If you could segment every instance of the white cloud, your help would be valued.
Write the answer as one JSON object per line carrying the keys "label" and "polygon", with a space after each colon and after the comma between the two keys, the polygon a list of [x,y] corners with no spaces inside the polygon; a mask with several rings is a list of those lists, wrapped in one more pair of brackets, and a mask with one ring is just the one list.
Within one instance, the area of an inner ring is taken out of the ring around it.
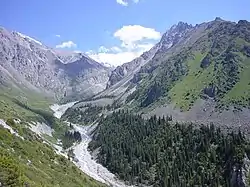
{"label": "white cloud", "polygon": [[100,48],[99,46],[98,52],[101,53],[105,53],[110,51],[111,50],[103,46],[101,46]]}
{"label": "white cloud", "polygon": [[122,49],[116,46],[114,46],[110,48],[110,51],[115,52],[122,52]]}
{"label": "white cloud", "polygon": [[[129,2],[128,4],[128,0],[116,0],[117,3],[123,6],[128,6]],[[131,0],[132,2],[136,4],[139,3],[140,0]]]}
{"label": "white cloud", "polygon": [[56,48],[74,48],[78,46],[72,41],[66,41],[68,42],[64,42],[58,45],[56,45]]}
{"label": "white cloud", "polygon": [[119,53],[93,53],[91,54],[87,53],[91,58],[99,62],[105,62],[110,64],[114,66],[117,66],[123,64],[123,63],[131,61],[137,57],[138,57],[143,53],[139,52],[121,52]]}
{"label": "white cloud", "polygon": [[137,47],[138,48],[142,50],[143,51],[147,51],[151,49],[154,45],[153,43],[149,43],[145,44],[138,44]]}
{"label": "white cloud", "polygon": [[131,25],[127,26],[124,26],[120,29],[114,32],[113,37],[119,39],[120,43],[120,46],[116,46],[110,47],[100,46],[98,50],[95,51],[91,50],[86,53],[87,54],[92,58],[95,60],[100,62],[112,64],[112,65],[117,66],[130,61],[138,57],[144,52],[150,50],[160,38],[161,36],[160,32],[158,32],[154,29],[152,28],[148,28],[138,25]]}
{"label": "white cloud", "polygon": [[155,29],[151,28],[149,28],[138,25],[127,25],[129,26],[124,26],[120,29],[118,30],[114,33],[114,37],[119,38],[122,42],[122,46],[131,49],[135,47],[136,42],[143,40],[143,39],[156,40],[160,39],[161,35],[159,31],[158,33]]}
{"label": "white cloud", "polygon": [[58,34],[54,36],[56,36],[56,37],[60,38],[62,36]]}
{"label": "white cloud", "polygon": [[117,66],[127,62],[129,62],[143,54],[143,52],[150,50],[154,45],[153,43],[149,43],[147,44],[138,44],[135,49],[131,51],[126,49],[127,48],[112,47],[105,52],[99,52],[99,49],[96,53],[92,50],[88,51],[86,54],[90,56],[93,59],[99,62],[108,63],[114,66]]}
{"label": "white cloud", "polygon": [[116,0],[117,3],[124,6],[128,6],[128,2],[127,2],[123,0]]}
{"label": "white cloud", "polygon": [[82,51],[80,50],[74,50],[75,53],[82,53]]}

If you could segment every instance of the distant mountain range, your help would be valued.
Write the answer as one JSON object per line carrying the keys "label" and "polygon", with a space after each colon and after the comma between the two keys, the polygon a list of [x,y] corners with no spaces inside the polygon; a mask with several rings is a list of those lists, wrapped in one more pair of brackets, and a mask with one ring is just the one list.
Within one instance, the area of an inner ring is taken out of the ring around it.
{"label": "distant mountain range", "polygon": [[26,88],[53,96],[60,100],[62,99],[69,100],[89,97],[105,89],[109,73],[109,68],[95,61],[82,53],[60,51],[50,48],[35,40],[21,33],[9,31],[3,28],[0,28],[0,72],[1,70],[0,84],[7,86],[13,86],[19,88]]}
{"label": "distant mountain range", "polygon": [[[60,51],[48,47],[26,35],[0,28],[0,137],[3,147],[0,147],[0,162],[5,168],[3,174],[4,182],[15,179],[13,185],[21,184],[28,185],[75,186],[83,185],[90,186],[104,186],[88,178],[68,161],[72,158],[75,162],[73,149],[68,149],[68,159],[58,156],[43,140],[66,147],[79,144],[79,132],[72,136],[73,125],[68,125],[65,121],[80,125],[87,125],[94,124],[91,134],[93,138],[88,147],[93,151],[93,157],[121,178],[133,183],[161,186],[176,184],[199,185],[204,184],[225,185],[235,186],[238,182],[244,182],[249,169],[249,145],[242,134],[250,135],[250,22],[243,20],[234,22],[217,19],[196,25],[180,22],[173,26],[163,34],[161,39],[156,45],[136,59],[115,68],[99,63],[82,53]],[[29,130],[33,126],[38,127],[42,125],[50,130],[51,135],[38,137]],[[60,113],[61,120],[53,117],[52,108]],[[199,125],[214,123],[209,127],[195,128]],[[228,130],[233,130],[238,132],[226,136]],[[62,106],[50,104],[56,103],[68,103]],[[156,116],[165,116],[162,120]],[[5,127],[13,131],[8,132]],[[167,170],[171,174],[166,176]],[[84,142],[84,146],[89,145]]]}
{"label": "distant mountain range", "polygon": [[[122,107],[137,112],[141,112],[147,115],[173,115],[174,119],[182,121],[201,121],[202,123],[215,122],[221,124],[233,124],[237,127],[240,125],[249,125],[250,111],[250,23],[242,19],[237,23],[216,18],[215,20],[209,22],[193,25],[182,22],[172,26],[162,37],[160,41],[151,49],[132,61],[119,66],[111,72],[106,89],[95,96],[94,99],[103,98],[107,98],[112,99],[116,103],[122,103]],[[76,106],[82,106],[79,102]]]}
{"label": "distant mountain range", "polygon": [[[181,22],[173,26],[164,33],[160,41],[152,48],[137,58],[114,69],[97,62],[82,53],[62,52],[45,46],[31,38],[16,32],[11,32],[1,27],[0,50],[1,56],[0,67],[1,75],[0,80],[2,85],[11,85],[20,88],[24,87],[51,95],[63,102],[88,99],[95,100],[99,98],[110,98],[117,103],[122,103],[124,107],[134,111],[159,115],[170,114],[181,120],[199,120],[206,121],[212,119],[219,121],[228,120],[232,123],[247,124],[248,114],[250,102],[250,22],[241,19],[238,23],[217,19],[209,22],[193,25]],[[243,115],[240,120],[234,120],[235,110]]]}

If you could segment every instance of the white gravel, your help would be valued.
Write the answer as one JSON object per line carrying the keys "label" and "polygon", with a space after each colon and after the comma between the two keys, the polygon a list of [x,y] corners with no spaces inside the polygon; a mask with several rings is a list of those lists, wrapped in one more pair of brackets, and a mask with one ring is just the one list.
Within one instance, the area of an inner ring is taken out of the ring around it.
{"label": "white gravel", "polygon": [[75,158],[79,161],[74,163],[82,170],[82,171],[96,180],[106,184],[111,185],[115,187],[128,187],[123,182],[118,180],[115,175],[108,171],[108,169],[103,166],[92,159],[92,157],[89,151],[88,150],[88,145],[91,140],[91,137],[89,136],[90,128],[93,126],[85,126],[73,125],[75,129],[76,130],[80,132],[82,136],[82,142],[73,147],[73,152],[74,150]]}
{"label": "white gravel", "polygon": [[44,123],[34,122],[30,123],[29,122],[30,128],[30,130],[41,136],[41,135],[45,134],[52,137],[52,133],[55,131],[53,129]]}
{"label": "white gravel", "polygon": [[1,124],[4,128],[9,130],[11,134],[12,134],[22,139],[23,140],[25,139],[17,133],[12,127],[7,124],[6,123],[4,120],[0,119],[0,126]]}
{"label": "white gravel", "polygon": [[[77,144],[73,147],[73,151],[75,155],[74,163],[85,173],[90,176],[96,180],[106,184],[111,185],[114,187],[128,187],[130,186],[124,184],[123,182],[118,180],[115,176],[115,175],[108,171],[108,169],[95,161],[97,160],[92,159],[92,157],[89,151],[88,150],[88,145],[91,140],[91,136],[90,138],[89,133],[91,131],[93,126],[82,126],[74,124],[72,124],[75,129],[75,130],[80,132],[82,137],[82,141],[78,144]],[[55,117],[60,118],[68,108],[73,106],[75,102],[71,103],[69,103],[61,106],[56,104],[56,105],[51,106],[51,109],[55,112],[54,115]]]}
{"label": "white gravel", "polygon": [[77,101],[73,102],[72,102],[61,105],[55,104],[51,106],[50,105],[51,110],[55,111],[54,112],[54,116],[59,119],[60,119],[62,115],[66,112],[66,110],[74,105]]}

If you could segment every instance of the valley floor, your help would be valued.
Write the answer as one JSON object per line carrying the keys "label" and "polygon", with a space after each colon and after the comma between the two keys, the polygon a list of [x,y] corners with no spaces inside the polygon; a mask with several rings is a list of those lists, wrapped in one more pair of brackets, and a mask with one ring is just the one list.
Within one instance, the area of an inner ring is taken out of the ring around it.
{"label": "valley floor", "polygon": [[[127,187],[129,186],[123,183],[123,182],[118,180],[115,176],[115,175],[108,171],[105,167],[98,163],[93,159],[89,151],[88,150],[88,144],[89,144],[91,140],[91,136],[89,135],[93,128],[93,126],[82,126],[75,124],[73,126],[75,130],[80,132],[82,137],[82,141],[74,146],[73,149],[74,155],[75,153],[74,163],[85,173],[96,180],[109,185],[116,187]],[[60,118],[67,109],[68,108],[72,106],[72,102],[64,105],[54,105],[50,108],[54,111],[54,116]]]}

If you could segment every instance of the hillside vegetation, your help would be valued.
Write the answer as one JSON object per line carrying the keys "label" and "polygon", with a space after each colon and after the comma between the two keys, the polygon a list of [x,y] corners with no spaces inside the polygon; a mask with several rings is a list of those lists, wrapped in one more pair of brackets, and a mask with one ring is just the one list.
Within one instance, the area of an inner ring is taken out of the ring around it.
{"label": "hillside vegetation", "polygon": [[20,134],[25,139],[23,140],[11,134],[5,129],[0,126],[0,181],[3,186],[18,187],[24,187],[22,186],[31,187],[33,186],[38,187],[53,187],[58,186],[63,187],[63,186],[67,187],[71,186],[80,187],[95,187],[104,186],[82,173],[79,169],[63,156],[59,156],[49,145],[43,143],[43,141],[35,135],[29,130],[24,127],[24,124],[17,124],[21,126]]}
{"label": "hillside vegetation", "polygon": [[[54,117],[52,111],[48,108],[53,102],[52,98],[47,98],[37,93],[26,90],[21,90],[13,88],[1,87],[0,96],[0,119],[4,119],[10,127],[12,127],[24,140],[12,134],[0,125],[0,182],[3,186],[18,187],[46,187],[64,186],[67,187],[71,186],[80,187],[94,187],[105,186],[102,184],[97,182],[83,173],[71,162],[63,156],[59,156],[55,151],[33,132],[28,129],[28,122],[42,122],[54,129],[53,137],[43,135],[44,138],[53,143],[57,143],[57,139],[61,139],[64,147],[66,148],[71,146],[76,141],[80,141],[79,133],[75,132],[74,134],[69,133],[70,128],[64,123]],[[13,119],[20,119],[21,123],[15,123]]]}
{"label": "hillside vegetation", "polygon": [[[133,105],[138,109],[163,103],[172,103],[183,110],[189,110],[193,105],[197,99],[211,97],[217,102],[217,107],[221,109],[226,109],[230,106],[234,106],[239,109],[242,107],[250,107],[250,97],[249,93],[250,85],[250,73],[249,69],[250,63],[250,23],[242,20],[237,23],[217,20],[211,22],[198,25],[189,30],[186,34],[191,38],[195,33],[196,39],[192,42],[187,40],[188,44],[184,44],[171,55],[162,53],[160,57],[156,55],[146,67],[142,68],[140,72],[136,75],[137,90],[127,98],[127,102],[133,101]],[[160,65],[154,66],[155,63]]]}
{"label": "hillside vegetation", "polygon": [[222,133],[220,129],[216,128],[212,125],[198,127],[193,124],[176,124],[171,121],[171,117],[161,118],[152,117],[147,120],[138,115],[133,115],[124,111],[118,111],[101,121],[101,125],[97,129],[95,133],[94,138],[90,145],[91,150],[99,149],[98,160],[111,171],[118,174],[120,178],[128,181],[133,184],[137,184],[142,183],[150,186],[161,187],[171,187],[176,186],[180,187],[195,186],[233,186],[238,187],[243,185],[242,172],[244,168],[244,161],[249,155],[249,144],[240,131],[236,133]]}

